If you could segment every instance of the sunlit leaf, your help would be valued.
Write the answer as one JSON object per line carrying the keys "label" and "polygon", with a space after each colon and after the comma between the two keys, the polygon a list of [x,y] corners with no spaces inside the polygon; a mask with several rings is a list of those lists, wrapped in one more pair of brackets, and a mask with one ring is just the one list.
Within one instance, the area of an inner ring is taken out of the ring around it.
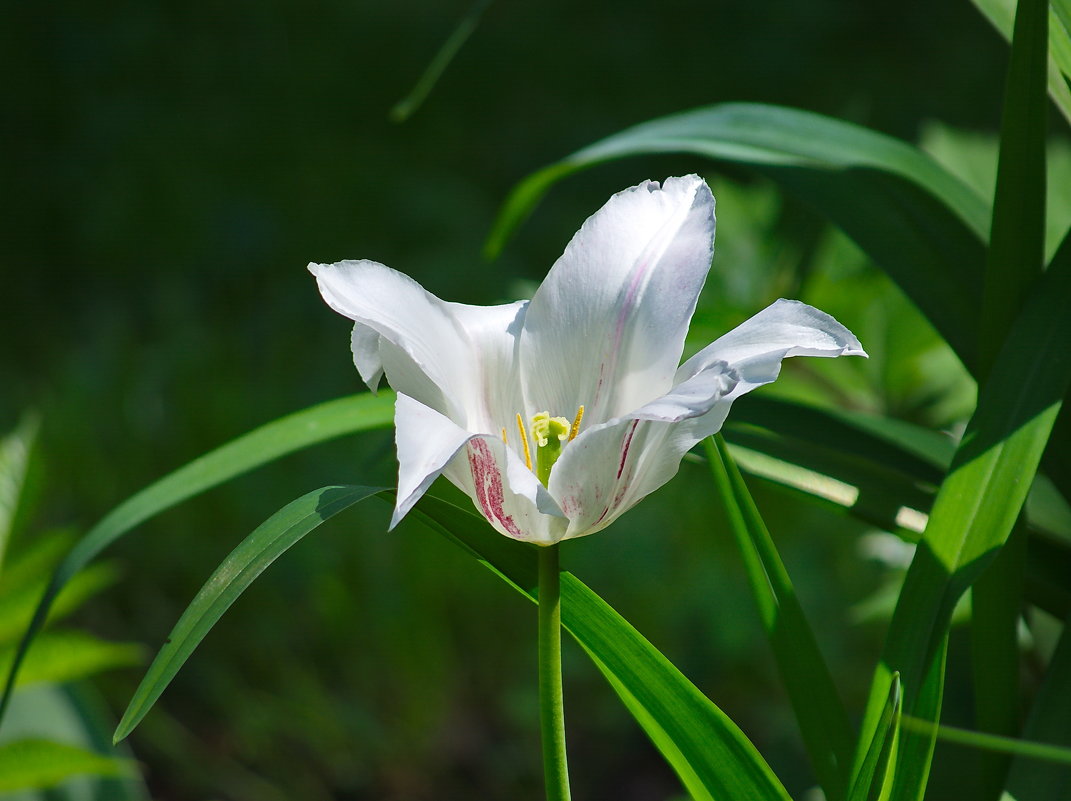
{"label": "sunlit leaf", "polygon": [[871,801],[882,797],[887,789],[892,786],[892,772],[895,766],[902,706],[902,694],[898,675],[894,674],[888,697],[882,711],[873,739],[869,745],[860,770],[850,790],[847,801]]}
{"label": "sunlit leaf", "polygon": [[[92,565],[68,582],[57,595],[49,610],[48,621],[55,621],[65,617],[83,605],[87,600],[114,583],[118,577],[117,567],[111,563],[103,562]],[[42,576],[38,580],[12,593],[0,592],[0,645],[16,642],[32,618],[36,607],[47,584],[47,578]]]}
{"label": "sunlit leaf", "polygon": [[[1071,303],[1071,245],[1069,241],[1059,252],[1033,292],[994,365],[993,376],[1015,376],[1014,380],[988,382],[979,395],[979,404],[938,495],[903,588],[872,688],[860,743],[870,743],[895,672],[899,672],[904,685],[904,713],[930,720],[920,710],[919,691],[943,654],[949,620],[957,602],[995,556],[1013,528],[1071,379],[1071,316],[1065,312]],[[894,799],[919,798],[924,787],[932,741],[924,748],[925,736],[910,734],[902,738]],[[856,772],[865,752],[856,751]]]}
{"label": "sunlit leaf", "polygon": [[[27,654],[15,687],[20,687],[41,682],[64,683],[89,676],[107,669],[136,665],[142,661],[145,655],[143,647],[137,644],[110,642],[82,632],[70,630],[44,631],[34,642]],[[15,651],[14,645],[0,649],[0,669],[6,673],[10,668]]]}
{"label": "sunlit leaf", "polygon": [[127,762],[109,757],[75,746],[38,739],[26,739],[0,745],[0,792],[10,792],[28,789],[43,789],[52,787],[74,776],[83,775],[108,776],[120,776],[129,769]]}

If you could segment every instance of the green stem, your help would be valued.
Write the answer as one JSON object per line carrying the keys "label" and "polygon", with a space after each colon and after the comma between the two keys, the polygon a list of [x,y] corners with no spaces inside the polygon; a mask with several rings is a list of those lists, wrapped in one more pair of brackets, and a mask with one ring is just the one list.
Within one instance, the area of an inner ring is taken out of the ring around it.
{"label": "green stem", "polygon": [[566,754],[561,659],[559,545],[555,544],[539,549],[539,607],[538,618],[539,694],[544,772],[547,801],[569,801],[570,795]]}

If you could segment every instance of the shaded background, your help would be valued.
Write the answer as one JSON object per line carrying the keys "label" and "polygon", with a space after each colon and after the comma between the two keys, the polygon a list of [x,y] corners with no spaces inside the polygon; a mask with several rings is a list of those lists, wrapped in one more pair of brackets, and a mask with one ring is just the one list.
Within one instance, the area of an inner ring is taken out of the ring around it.
{"label": "shaded background", "polygon": [[[746,4],[722,2],[494,4],[424,106],[404,125],[387,117],[467,9],[467,2],[288,3],[61,2],[10,7],[0,37],[3,303],[0,343],[0,427],[8,431],[26,408],[43,414],[42,442],[19,538],[60,524],[83,530],[130,493],[212,447],[291,410],[362,389],[348,357],[348,323],[325,309],[304,264],[370,257],[407,272],[443,298],[481,304],[528,295],[584,218],[613,192],[646,178],[702,170],[719,198],[718,254],[701,310],[702,334],[734,324],[783,293],[826,307],[859,334],[874,357],[869,364],[797,367],[781,391],[945,427],[969,406],[971,386],[899,294],[844,240],[766,184],[683,157],[636,160],[599,167],[554,190],[497,263],[482,260],[481,243],[508,188],[530,171],[635,122],[700,105],[733,100],[776,102],[845,118],[955,154],[971,143],[989,172],[1007,49],[967,2],[881,4],[802,0]],[[357,509],[317,531],[265,574],[218,625],[131,741],[158,799],[393,799],[536,798],[540,795],[533,611],[433,534],[413,526],[385,535],[387,509]],[[796,796],[813,784],[738,563],[701,468],[685,464],[680,477],[605,534],[568,546],[565,563],[608,599],[742,726]],[[376,432],[290,457],[153,520],[110,550],[122,578],[81,613],[87,629],[156,647],[218,561],[252,528],[289,500],[326,483],[391,484],[395,470],[390,432]],[[853,711],[860,709],[883,626],[858,609],[893,572],[861,551],[865,530],[758,483],[755,491]],[[672,798],[680,787],[592,666],[570,644],[566,649],[567,714],[576,797],[593,799]],[[121,711],[141,674],[131,669],[96,681],[114,710]],[[979,132],[964,139],[933,123]]]}

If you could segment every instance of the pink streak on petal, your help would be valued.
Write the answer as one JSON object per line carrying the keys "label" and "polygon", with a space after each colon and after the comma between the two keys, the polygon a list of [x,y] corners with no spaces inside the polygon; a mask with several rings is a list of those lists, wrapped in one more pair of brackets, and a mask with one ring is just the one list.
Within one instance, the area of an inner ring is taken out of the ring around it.
{"label": "pink streak on petal", "polygon": [[616,479],[620,479],[624,470],[630,447],[639,421],[634,419],[623,442],[621,455]]}
{"label": "pink streak on petal", "polygon": [[502,477],[496,461],[487,443],[477,437],[468,442],[468,458],[478,504],[487,519],[496,522],[513,537],[523,540],[524,536],[512,517],[504,512]]}

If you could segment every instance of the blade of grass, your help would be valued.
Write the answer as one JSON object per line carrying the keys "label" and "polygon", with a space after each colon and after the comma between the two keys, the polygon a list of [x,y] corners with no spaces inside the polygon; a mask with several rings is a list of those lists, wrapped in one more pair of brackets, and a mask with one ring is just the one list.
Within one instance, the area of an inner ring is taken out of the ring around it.
{"label": "blade of grass", "polygon": [[[1049,39],[1052,55],[1048,60],[1046,67],[1046,83],[1049,96],[1066,120],[1071,124],[1071,91],[1063,75],[1071,76],[1071,48],[1065,40],[1061,42],[1061,35],[1066,31],[1071,29],[1071,22],[1066,19],[1067,0],[1056,0],[1053,4],[1054,18],[1060,25],[1050,25]],[[997,31],[1008,41],[1012,40],[1016,0],[972,0],[975,6]]]}
{"label": "blade of grass", "polygon": [[[984,287],[979,348],[981,382],[989,381],[991,367],[1029,291],[1043,269],[1045,245],[1046,95],[1049,8],[1047,0],[1018,0],[1004,97],[997,179]],[[1018,626],[1026,560],[1026,539],[1021,522],[974,587],[971,627],[972,673],[976,725],[981,731],[1011,737],[1019,732],[1019,683]],[[999,800],[1011,758],[995,755],[981,764],[980,801]]]}
{"label": "blade of grass", "polygon": [[127,737],[149,711],[192,653],[220,618],[259,575],[287,550],[328,519],[383,489],[357,486],[329,486],[307,493],[279,510],[250,534],[227,556],[202,587],[173,628],[133,695],[113,735],[113,745]]}
{"label": "blade of grass", "polygon": [[[905,729],[935,734],[937,739],[999,754],[1023,757],[1032,760],[1044,761],[1066,765],[1071,765],[1071,748],[1001,736],[945,725],[934,726],[931,722],[913,717],[905,717],[902,724]],[[1053,795],[1046,798],[1056,798],[1061,796]],[[1022,796],[1015,795],[1017,800]]]}
{"label": "blade of grass", "polygon": [[[690,795],[697,801],[788,801],[788,793],[741,730],[610,606],[569,572],[561,573],[561,603],[563,627],[584,649],[679,777]],[[414,509],[416,518],[464,550],[530,600],[536,603],[537,555],[532,548],[498,535],[481,519],[444,501],[426,495]]]}
{"label": "blade of grass", "polygon": [[[995,559],[973,587],[970,626],[971,652],[971,673],[974,703],[975,726],[982,732],[1010,737],[1020,733],[1020,652],[1018,639],[1021,608],[1024,594],[1027,538],[1021,519]],[[997,752],[981,762],[979,774],[979,801],[996,801],[1000,798],[1011,760],[1009,756]]]}
{"label": "blade of grass", "polygon": [[[919,713],[919,690],[941,652],[955,604],[989,564],[1010,533],[1021,508],[1071,378],[1071,316],[1065,312],[1071,303],[1071,240],[1063,245],[1035,288],[994,365],[993,376],[1015,378],[991,381],[982,388],[977,409],[935,502],[926,529],[904,583],[875,677],[856,755],[855,774],[875,729],[895,671],[900,673],[905,692],[904,713],[934,721],[938,718]],[[893,799],[919,799],[925,787],[929,761],[910,758],[932,752],[932,740],[926,749],[925,736],[913,733],[902,740]]]}
{"label": "blade of grass", "polygon": [[1045,70],[1047,54],[1048,3],[1044,0],[1019,0],[1004,97],[997,179],[985,275],[980,334],[980,379],[983,383],[1031,287],[1043,269],[1045,244],[1045,145],[1046,123]]}
{"label": "blade of grass", "polygon": [[273,421],[238,438],[172,472],[124,501],[94,526],[67,555],[54,572],[20,644],[8,675],[0,705],[0,723],[7,708],[20,665],[31,642],[44,624],[53,601],[70,579],[106,547],[141,523],[158,513],[241,474],[300,449],[347,434],[388,426],[392,423],[394,393],[384,392],[376,396],[361,394],[330,401]]}
{"label": "blade of grass", "polygon": [[898,674],[894,674],[890,691],[873,739],[868,748],[859,773],[848,796],[848,801],[870,801],[883,795],[886,787],[891,786],[892,771],[894,766],[898,740],[902,706],[902,695]]}
{"label": "blade of grass", "polygon": [[812,767],[827,799],[834,801],[845,798],[852,757],[852,733],[843,704],[810,626],[800,605],[790,578],[763,520],[721,436],[716,435],[704,442],[711,473],[745,564],[749,584],[797,720]]}
{"label": "blade of grass", "polygon": [[393,106],[390,112],[391,120],[398,123],[406,121],[423,103],[461,48],[476,29],[485,10],[490,4],[491,0],[476,0],[438,51],[408,95]]}

